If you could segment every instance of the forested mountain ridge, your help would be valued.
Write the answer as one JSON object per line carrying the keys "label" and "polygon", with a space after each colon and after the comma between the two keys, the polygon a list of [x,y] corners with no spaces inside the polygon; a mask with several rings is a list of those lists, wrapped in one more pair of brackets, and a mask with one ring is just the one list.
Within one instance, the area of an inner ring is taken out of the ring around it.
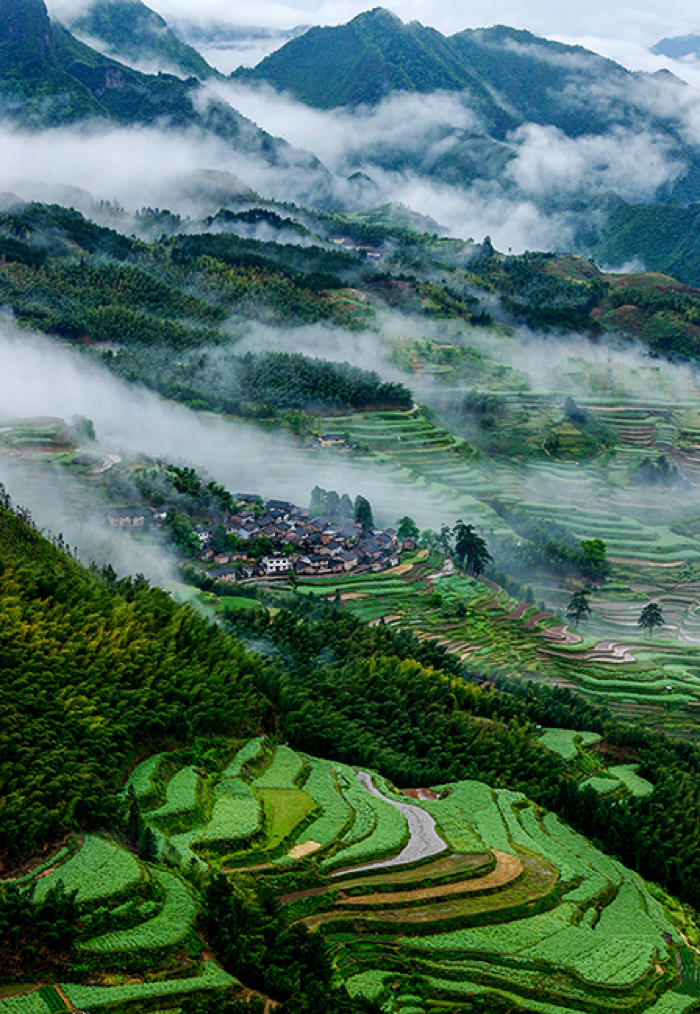
{"label": "forested mountain ridge", "polygon": [[[382,7],[361,14],[343,26],[312,29],[281,47],[253,68],[240,68],[231,76],[245,83],[266,83],[308,105],[324,109],[373,106],[398,93],[455,94],[475,118],[471,130],[454,130],[448,157],[428,167],[415,152],[403,167],[463,185],[475,178],[500,178],[518,149],[511,135],[528,124],[555,128],[570,138],[612,135],[617,130],[658,132],[685,167],[680,177],[661,188],[660,194],[682,203],[700,197],[700,154],[687,140],[680,122],[673,115],[656,113],[648,99],[659,82],[675,79],[633,72],[580,46],[569,46],[506,26],[466,30],[448,37],[416,21],[406,24]],[[381,165],[381,152],[372,150],[370,159]]]}
{"label": "forested mountain ridge", "polygon": [[99,43],[109,55],[128,64],[137,62],[159,66],[164,70],[204,79],[218,74],[196,50],[179,39],[162,17],[139,0],[95,0],[88,8],[75,17],[66,19],[66,27],[75,34],[87,37],[87,41]]}
{"label": "forested mountain ridge", "polygon": [[[249,399],[228,388],[228,373],[202,356],[202,350],[235,345],[237,337],[230,324],[256,320],[275,325],[326,323],[357,331],[375,326],[377,313],[388,306],[422,318],[460,320],[479,327],[489,326],[495,313],[503,320],[555,331],[578,329],[598,335],[602,328],[638,337],[656,353],[673,358],[696,359],[700,351],[700,292],[700,270],[693,255],[681,264],[669,243],[659,246],[648,240],[660,270],[671,260],[685,284],[669,276],[638,273],[610,276],[582,257],[541,253],[503,255],[490,245],[446,239],[387,223],[382,208],[361,216],[323,213],[259,200],[253,196],[240,202],[240,211],[226,210],[199,224],[147,209],[133,221],[125,216],[121,227],[161,238],[149,242],[97,224],[76,211],[53,205],[17,203],[0,214],[0,295],[21,325],[97,348],[105,364],[125,378],[153,384],[166,396],[201,401],[214,410],[240,411]],[[647,215],[680,219],[680,229],[694,220],[694,209],[651,206]],[[301,234],[311,242],[306,245],[249,238],[249,231],[262,224],[281,239]],[[327,239],[345,234],[348,246],[342,249]],[[631,216],[634,230],[635,210],[621,205],[618,217]],[[367,259],[366,250],[382,250],[380,263]],[[619,250],[626,250],[629,236],[621,226]],[[500,300],[486,312],[486,298]]]}
{"label": "forested mountain ridge", "polygon": [[214,99],[200,105],[196,98],[201,83],[195,78],[184,80],[168,74],[143,74],[97,52],[78,40],[63,26],[51,20],[43,0],[0,0],[0,109],[5,117],[20,127],[36,130],[100,119],[118,125],[166,125],[178,130],[196,128],[222,139],[238,151],[257,155],[271,163],[286,162],[306,170],[324,173],[316,158],[263,131],[222,100]]}

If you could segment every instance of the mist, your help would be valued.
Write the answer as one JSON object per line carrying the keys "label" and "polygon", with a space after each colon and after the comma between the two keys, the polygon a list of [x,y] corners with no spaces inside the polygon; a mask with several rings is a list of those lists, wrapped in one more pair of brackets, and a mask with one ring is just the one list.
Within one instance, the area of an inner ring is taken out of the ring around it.
{"label": "mist", "polygon": [[[126,385],[76,351],[27,334],[6,323],[0,324],[0,417],[3,421],[40,415],[69,419],[77,413],[93,420],[100,453],[116,453],[128,459],[142,455],[195,466],[234,493],[246,491],[307,506],[311,489],[316,485],[348,493],[353,499],[359,492],[371,501],[378,525],[389,526],[406,513],[406,503],[420,526],[434,528],[454,521],[455,508],[445,496],[422,488],[370,459],[357,459],[303,448],[282,431],[266,431],[244,422],[189,410],[140,387]],[[139,571],[161,582],[173,569],[149,548],[100,526],[107,505],[99,499],[85,511],[77,503],[86,496],[83,484],[72,478],[69,469],[54,466],[49,470],[38,462],[30,467],[5,454],[0,454],[0,478],[14,499],[30,509],[39,524],[61,534],[87,558],[104,562],[114,556],[122,571]],[[475,501],[479,515],[492,513]]]}
{"label": "mist", "polygon": [[[583,7],[558,3],[553,0],[480,0],[465,8],[449,0],[394,0],[390,8],[405,21],[417,19],[446,33],[492,24],[505,24],[528,29],[540,35],[565,35],[578,40],[589,36],[593,24],[600,39],[630,40],[649,47],[665,35],[686,34],[698,29],[697,6],[690,0],[679,0],[662,8],[655,0],[640,0],[612,5],[599,0]],[[238,26],[259,26],[286,30],[301,24],[333,25],[344,22],[372,6],[360,0],[261,0],[253,7],[241,0],[198,0],[196,20],[204,25],[208,22],[228,23]],[[152,0],[150,5],[167,20],[184,19],[194,20],[191,0]],[[83,8],[88,0],[50,0],[49,7],[56,18]]]}

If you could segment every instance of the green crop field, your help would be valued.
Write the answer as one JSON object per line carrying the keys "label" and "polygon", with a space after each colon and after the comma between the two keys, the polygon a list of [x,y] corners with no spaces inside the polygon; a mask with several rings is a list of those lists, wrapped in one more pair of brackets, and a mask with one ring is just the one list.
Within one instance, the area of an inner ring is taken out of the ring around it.
{"label": "green crop field", "polygon": [[76,855],[39,880],[34,894],[38,900],[44,898],[49,890],[61,880],[66,890],[77,890],[77,901],[85,902],[108,897],[126,889],[138,881],[141,875],[138,863],[133,856],[110,841],[93,835],[86,835],[83,846]]}
{"label": "green crop field", "polygon": [[291,749],[285,746],[279,746],[276,750],[270,767],[253,783],[256,788],[280,789],[293,788],[303,769],[303,759]]}
{"label": "green crop field", "polygon": [[179,942],[185,935],[194,921],[196,909],[189,890],[178,877],[164,871],[155,871],[155,877],[165,893],[165,901],[160,912],[153,918],[132,929],[109,933],[87,941],[82,946],[86,951],[126,951],[167,947]]}
{"label": "green crop field", "polygon": [[187,811],[194,810],[197,804],[198,775],[194,767],[187,767],[178,771],[169,782],[166,789],[166,802],[156,810],[152,811],[151,817],[164,818],[183,813]]}
{"label": "green crop field", "polygon": [[101,1007],[110,1007],[136,1001],[141,1001],[156,998],[174,997],[190,992],[202,990],[221,989],[233,984],[235,980],[212,961],[207,961],[201,974],[197,976],[138,984],[107,987],[77,985],[63,982],[62,988],[75,1008],[87,1009]]}
{"label": "green crop field", "polygon": [[[607,856],[555,816],[533,805],[523,794],[470,780],[432,787],[435,798],[409,799],[383,778],[278,746],[272,755],[261,738],[244,744],[229,763],[208,772],[200,807],[203,822],[188,832],[173,835],[161,828],[161,859],[147,865],[109,839],[88,835],[77,853],[40,881],[42,893],[60,878],[77,890],[84,925],[76,953],[90,957],[91,967],[141,954],[149,972],[136,981],[100,985],[72,980],[68,970],[61,988],[73,1005],[88,1009],[150,1001],[170,1005],[187,992],[224,989],[233,980],[203,953],[198,967],[182,977],[171,974],[185,948],[199,947],[195,932],[200,888],[192,870],[223,869],[233,876],[259,876],[280,898],[284,918],[327,933],[338,973],[352,995],[377,999],[393,1011],[427,1014],[455,1008],[474,994],[501,996],[527,1011],[646,1014],[650,1011],[685,1011],[700,996],[694,954],[686,948],[672,914],[637,874]],[[0,999],[0,1014],[44,1014],[59,1009],[60,995],[41,991]],[[554,747],[575,747],[569,765],[596,745],[592,734],[554,729],[546,733]],[[606,778],[622,792],[638,791],[636,765],[617,765]],[[242,810],[229,825],[217,812],[223,801],[252,806],[249,824]],[[238,851],[223,855],[205,848],[222,833]],[[683,987],[676,983],[679,954],[683,963]],[[437,851],[428,839],[432,827],[439,845]]]}
{"label": "green crop field", "polygon": [[142,797],[148,795],[153,789],[153,779],[163,754],[156,754],[141,763],[132,771],[125,786],[126,793],[131,789],[137,797]]}

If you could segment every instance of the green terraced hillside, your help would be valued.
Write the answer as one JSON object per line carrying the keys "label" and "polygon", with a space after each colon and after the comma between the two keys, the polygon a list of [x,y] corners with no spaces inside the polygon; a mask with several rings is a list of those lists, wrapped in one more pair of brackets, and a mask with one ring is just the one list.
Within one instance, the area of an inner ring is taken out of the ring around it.
{"label": "green terraced hillside", "polygon": [[[138,1001],[156,1009],[178,1004],[186,995],[239,987],[200,947],[197,965],[195,928],[202,887],[212,871],[221,871],[240,890],[253,879],[276,895],[285,926],[303,925],[326,936],[333,953],[334,977],[354,996],[378,999],[386,1010],[418,1014],[459,1009],[476,995],[506,998],[516,1009],[547,1014],[686,1011],[700,1000],[695,952],[685,945],[677,912],[666,896],[519,793],[469,780],[401,794],[377,774],[319,759],[259,737],[237,746],[202,768],[178,763],[178,754],[161,753],[142,761],[129,775],[126,791],[147,825],[158,830],[158,858],[145,863],[106,834],[76,839],[35,875],[38,898],[60,881],[77,890],[82,922],[74,968],[66,968],[53,986],[22,988],[0,999],[0,1014],[44,1014],[65,1009],[124,1008]],[[547,729],[542,743],[566,755],[593,747],[595,736]],[[132,964],[141,955],[142,971],[125,984],[117,975],[97,986],[93,972]],[[173,957],[183,953],[188,950],[187,974],[173,974]],[[619,769],[620,786],[635,773]]]}

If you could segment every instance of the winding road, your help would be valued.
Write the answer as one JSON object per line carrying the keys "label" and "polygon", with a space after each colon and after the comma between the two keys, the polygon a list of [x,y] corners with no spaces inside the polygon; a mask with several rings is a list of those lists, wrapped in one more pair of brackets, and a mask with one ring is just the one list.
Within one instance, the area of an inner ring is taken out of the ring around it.
{"label": "winding road", "polygon": [[[399,802],[386,796],[375,787],[368,773],[359,771],[358,778],[363,787],[369,792],[400,810],[407,820],[410,836],[408,842],[401,852],[395,857],[366,865],[352,868],[353,873],[376,869],[393,867],[416,862],[439,854],[447,850],[447,846],[437,833],[434,819],[428,812],[414,804]],[[349,871],[345,869],[331,875],[336,876]]]}

